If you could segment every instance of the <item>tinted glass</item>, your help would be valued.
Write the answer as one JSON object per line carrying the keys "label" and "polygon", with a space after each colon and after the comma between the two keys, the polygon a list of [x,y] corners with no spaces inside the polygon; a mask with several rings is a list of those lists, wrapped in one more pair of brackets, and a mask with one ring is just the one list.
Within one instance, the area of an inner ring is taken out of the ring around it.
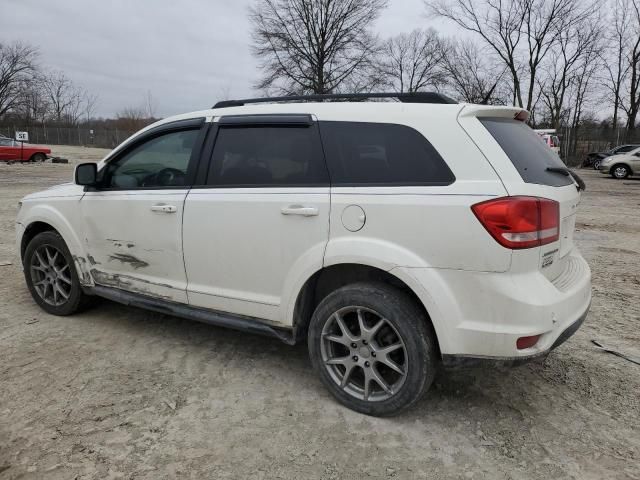
{"label": "tinted glass", "polygon": [[393,124],[350,122],[328,122],[320,122],[321,134],[332,184],[337,185],[447,185],[452,183],[455,179],[453,174],[435,148],[418,131],[405,126]]}
{"label": "tinted glass", "polygon": [[573,183],[571,177],[548,171],[547,167],[566,167],[556,153],[551,150],[545,143],[539,141],[537,134],[527,125],[523,122],[504,118],[479,118],[481,122],[502,148],[526,183],[554,186],[565,186]]}
{"label": "tinted glass", "polygon": [[108,188],[124,188],[129,189],[138,188],[184,186],[186,181],[186,175],[192,151],[198,135],[198,130],[190,130],[167,133],[154,138],[140,145],[118,159],[108,164],[103,185]]}
{"label": "tinted glass", "polygon": [[627,146],[623,146],[616,149],[614,149],[616,154],[617,153],[619,154],[629,152],[637,148],[637,146],[631,145],[625,145]]}
{"label": "tinted glass", "polygon": [[235,126],[220,128],[213,151],[212,167],[208,175],[207,184],[227,186],[289,186],[328,185],[328,176],[316,130],[312,127],[286,127]]}

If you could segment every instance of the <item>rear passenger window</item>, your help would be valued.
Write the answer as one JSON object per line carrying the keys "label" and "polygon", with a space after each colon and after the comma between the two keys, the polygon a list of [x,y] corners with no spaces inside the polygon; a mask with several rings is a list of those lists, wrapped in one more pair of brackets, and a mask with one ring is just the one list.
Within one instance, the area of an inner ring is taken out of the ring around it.
{"label": "rear passenger window", "polygon": [[220,127],[213,152],[212,167],[208,175],[207,185],[250,187],[271,186],[313,186],[328,185],[328,174],[324,162],[317,132],[314,127],[294,127],[231,126]]}
{"label": "rear passenger window", "polygon": [[352,122],[326,121],[320,122],[321,134],[332,184],[340,185],[448,185],[454,182],[455,177],[443,159],[426,138],[417,131],[409,127],[395,124]]}

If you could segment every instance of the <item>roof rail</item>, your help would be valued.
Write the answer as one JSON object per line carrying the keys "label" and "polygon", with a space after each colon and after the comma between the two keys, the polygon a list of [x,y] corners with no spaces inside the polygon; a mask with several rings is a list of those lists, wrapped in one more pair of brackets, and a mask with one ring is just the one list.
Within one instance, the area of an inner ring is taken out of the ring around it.
{"label": "roof rail", "polygon": [[242,106],[246,104],[259,103],[298,102],[334,100],[353,101],[363,101],[368,99],[381,98],[394,98],[404,103],[456,104],[456,101],[442,94],[435,92],[410,92],[408,93],[362,93],[340,94],[324,94],[294,95],[274,97],[266,97],[236,100],[227,100],[218,102],[211,108],[220,108]]}

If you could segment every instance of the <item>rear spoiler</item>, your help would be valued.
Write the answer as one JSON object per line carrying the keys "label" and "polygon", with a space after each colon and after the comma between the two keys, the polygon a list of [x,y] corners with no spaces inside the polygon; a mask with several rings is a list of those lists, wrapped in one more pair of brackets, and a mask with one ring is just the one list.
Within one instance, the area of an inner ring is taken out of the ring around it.
{"label": "rear spoiler", "polygon": [[496,117],[514,119],[525,122],[529,119],[529,112],[526,110],[518,107],[508,106],[493,106],[470,104],[464,104],[457,117]]}

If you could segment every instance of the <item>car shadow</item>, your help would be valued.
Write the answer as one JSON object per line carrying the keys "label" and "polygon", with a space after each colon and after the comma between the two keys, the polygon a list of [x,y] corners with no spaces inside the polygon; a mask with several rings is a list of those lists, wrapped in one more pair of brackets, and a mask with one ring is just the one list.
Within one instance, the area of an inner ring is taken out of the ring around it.
{"label": "car shadow", "polygon": [[[264,375],[267,381],[280,382],[284,376],[291,383],[299,384],[301,398],[311,398],[334,405],[337,403],[328,393],[313,370],[308,355],[306,344],[302,342],[294,346],[285,345],[280,340],[147,311],[102,300],[99,306],[87,312],[84,316],[101,323],[108,322],[113,328],[125,330],[127,335],[138,336],[155,345],[162,342],[181,346],[197,359],[207,357],[207,352],[233,350],[233,357],[243,363],[251,363],[259,355],[260,363],[253,370],[256,376]],[[550,384],[545,377],[545,360],[538,360],[530,364],[514,368],[482,366],[453,369],[440,369],[427,395],[409,410],[401,414],[402,422],[408,422],[434,415],[465,418],[470,410],[480,410],[486,416],[514,415],[522,422],[525,417],[536,416],[526,404],[537,403],[536,397],[542,398],[545,403],[550,395],[563,396],[558,390],[567,385]],[[101,318],[92,318],[98,310]]]}

